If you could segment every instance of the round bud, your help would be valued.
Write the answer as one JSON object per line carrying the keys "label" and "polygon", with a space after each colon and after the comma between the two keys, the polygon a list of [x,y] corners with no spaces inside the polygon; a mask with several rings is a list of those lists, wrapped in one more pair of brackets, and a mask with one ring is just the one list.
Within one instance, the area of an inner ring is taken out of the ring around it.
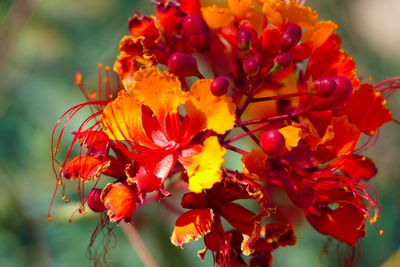
{"label": "round bud", "polygon": [[276,64],[280,65],[278,66],[286,67],[290,65],[292,63],[293,59],[291,55],[292,54],[286,53],[281,53],[283,54],[279,54],[275,59]]}
{"label": "round bud", "polygon": [[236,38],[237,46],[242,50],[247,50],[250,48],[252,37],[251,39],[251,34],[248,30],[244,29],[240,29],[242,30],[239,30],[236,36]]}
{"label": "round bud", "polygon": [[192,56],[181,52],[177,52],[170,56],[170,57],[168,61],[168,65],[170,72],[178,76],[182,77],[191,76],[195,76],[199,73],[197,64],[196,59]]}
{"label": "round bud", "polygon": [[227,93],[229,86],[230,88],[230,83],[228,79],[227,78],[223,76],[219,76],[212,82],[210,88],[213,95],[217,96],[221,96]]}
{"label": "round bud", "polygon": [[185,36],[192,46],[198,50],[202,51],[207,49],[210,44],[210,31],[206,23],[202,17],[197,15],[187,15],[183,20],[181,33]]}
{"label": "round bud", "polygon": [[93,188],[90,192],[86,200],[88,207],[95,212],[102,212],[106,209],[103,202],[100,197],[101,197],[101,193],[102,191],[101,189]]}
{"label": "round bud", "polygon": [[260,69],[260,65],[258,61],[254,58],[247,58],[243,63],[243,69],[246,74],[250,76],[254,76],[257,75]]}
{"label": "round bud", "polygon": [[345,103],[351,98],[353,91],[353,87],[351,82],[347,77],[343,76],[337,76],[332,79],[334,80],[336,84],[336,88],[332,96],[332,105],[337,106]]}
{"label": "round bud", "polygon": [[302,35],[302,31],[301,27],[296,24],[289,24],[284,28],[282,38],[282,48],[285,50],[289,49],[295,45],[300,41]]}
{"label": "round bud", "polygon": [[323,97],[327,97],[331,95],[334,91],[336,89],[337,85],[334,79],[329,77],[325,77],[321,78],[318,78],[318,79],[314,81],[312,91],[315,95]]}
{"label": "round bud", "polygon": [[274,157],[282,155],[285,150],[285,139],[284,137],[278,130],[274,129],[270,129],[261,134],[260,139],[260,146],[263,151],[270,156]]}

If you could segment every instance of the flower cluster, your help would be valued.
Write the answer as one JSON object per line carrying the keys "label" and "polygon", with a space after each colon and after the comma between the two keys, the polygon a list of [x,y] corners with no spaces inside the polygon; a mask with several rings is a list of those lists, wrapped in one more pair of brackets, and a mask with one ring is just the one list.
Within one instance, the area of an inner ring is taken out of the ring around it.
{"label": "flower cluster", "polygon": [[[333,21],[318,21],[318,13],[298,0],[228,0],[224,3],[204,4],[197,0],[155,1],[155,16],[136,15],[129,20],[129,35],[122,38],[114,70],[118,75],[118,90],[111,89],[108,67],[104,86],[101,67],[98,92],[86,92],[81,75],[77,73],[76,80],[88,101],[67,111],[56,125],[52,136],[61,127],[60,135],[52,143],[52,154],[55,162],[66,126],[73,116],[84,107],[91,107],[92,113],[73,134],[74,138],[58,170],[54,167],[58,186],[64,187],[65,180],[76,180],[79,186],[80,212],[84,214],[85,204],[94,212],[107,214],[106,220],[111,223],[130,222],[138,205],[170,196],[178,188],[185,191],[180,206],[188,210],[177,218],[171,237],[172,244],[183,247],[185,243],[204,237],[205,250],[198,252],[201,258],[208,250],[212,253],[216,266],[271,266],[272,250],[297,243],[293,226],[302,214],[317,231],[354,247],[365,234],[365,222],[377,222],[380,209],[375,190],[364,183],[374,177],[377,171],[372,160],[360,154],[372,144],[380,127],[393,119],[384,99],[399,86],[397,79],[388,80],[375,85],[361,82],[357,75],[355,61],[342,49],[340,37],[335,33],[337,26]],[[224,159],[227,153],[240,154],[242,166],[237,166]],[[92,180],[90,193],[85,197],[84,185]],[[76,143],[80,146],[78,155],[72,157]],[[241,200],[249,200],[254,204],[245,207]],[[112,182],[101,187],[103,178]]]}

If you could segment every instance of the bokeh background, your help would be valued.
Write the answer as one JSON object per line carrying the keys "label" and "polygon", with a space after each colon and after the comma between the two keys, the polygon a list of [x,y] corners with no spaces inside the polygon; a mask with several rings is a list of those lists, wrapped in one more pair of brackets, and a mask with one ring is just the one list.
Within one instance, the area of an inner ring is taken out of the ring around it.
{"label": "bokeh background", "polygon": [[[73,77],[77,71],[83,72],[87,86],[95,88],[97,77],[97,63],[111,65],[116,57],[119,39],[128,33],[127,20],[137,10],[149,15],[153,9],[149,0],[0,0],[0,266],[6,267],[23,266],[90,266],[86,251],[91,234],[98,220],[98,216],[92,213],[74,218],[73,224],[66,221],[77,206],[72,202],[67,205],[57,198],[53,208],[53,222],[47,222],[47,209],[56,183],[50,168],[50,133],[58,117],[68,108],[85,100],[74,85]],[[377,80],[400,75],[400,26],[398,22],[400,11],[400,0],[323,0],[309,0],[310,4],[319,11],[322,19],[331,19],[339,24],[345,49],[356,59],[360,76],[365,78],[371,75]],[[399,216],[400,156],[399,125],[390,124],[383,127],[378,144],[367,153],[375,158],[380,173],[370,184],[377,188],[382,205],[382,216],[376,227],[386,232],[381,237],[373,227],[368,226],[367,237],[361,242],[362,256],[359,266],[379,266],[385,262],[387,266],[397,266],[393,256],[400,246]],[[176,216],[166,212],[157,205],[152,204],[135,213],[135,225],[159,266],[212,266],[210,257],[204,263],[197,258],[196,251],[202,248],[202,240],[186,246],[184,251],[173,246],[169,240]],[[337,266],[337,242],[331,242],[329,253],[323,252],[327,238],[317,233],[305,223],[298,227],[298,245],[274,252],[276,266]],[[109,253],[113,261],[112,266],[143,266],[137,254],[119,228],[114,231],[119,245]],[[395,117],[400,118],[399,103],[400,93],[390,99],[389,104],[395,112]]]}

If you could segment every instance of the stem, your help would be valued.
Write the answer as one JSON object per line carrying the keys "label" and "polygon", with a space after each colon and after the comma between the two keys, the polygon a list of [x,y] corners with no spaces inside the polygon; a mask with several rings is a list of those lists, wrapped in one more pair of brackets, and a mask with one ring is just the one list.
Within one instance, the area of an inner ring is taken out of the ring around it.
{"label": "stem", "polygon": [[134,249],[141,260],[146,267],[158,267],[157,263],[156,263],[148,249],[137,231],[134,225],[122,222],[121,221],[120,226],[126,236],[130,242],[133,248]]}
{"label": "stem", "polygon": [[[245,132],[237,135],[223,142],[226,143],[231,143],[240,139],[249,135]],[[261,130],[267,126],[268,126],[268,123],[264,123],[251,129],[248,131],[253,133],[258,131]]]}
{"label": "stem", "polygon": [[241,127],[249,137],[251,137],[256,144],[259,145],[259,139],[255,136],[253,132],[250,131],[250,129],[243,125],[242,127],[241,125]]}
{"label": "stem", "polygon": [[262,123],[266,122],[284,120],[290,119],[292,118],[300,115],[304,113],[306,111],[302,111],[298,112],[294,112],[290,114],[281,115],[272,117],[268,117],[261,119],[250,120],[246,121],[242,121],[238,120],[236,123],[236,126],[242,127],[243,126],[254,124]]}
{"label": "stem", "polygon": [[241,149],[227,144],[223,144],[223,148],[224,147],[232,151],[236,152],[240,154],[244,154],[249,153]]}
{"label": "stem", "polygon": [[305,92],[298,92],[296,93],[287,94],[272,96],[266,97],[254,98],[253,98],[249,101],[252,103],[268,101],[273,100],[284,99],[299,96],[305,95],[307,93]]}
{"label": "stem", "polygon": [[386,84],[400,81],[400,77],[392,77],[394,78],[390,78],[380,82],[374,85],[374,88],[377,88],[381,86]]}

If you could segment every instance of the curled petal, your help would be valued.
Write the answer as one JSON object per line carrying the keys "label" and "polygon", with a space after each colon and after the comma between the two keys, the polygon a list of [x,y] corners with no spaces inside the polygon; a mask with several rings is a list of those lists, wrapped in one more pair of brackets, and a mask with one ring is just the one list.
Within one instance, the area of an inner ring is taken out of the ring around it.
{"label": "curled petal", "polygon": [[189,179],[189,190],[196,193],[200,193],[204,189],[209,189],[216,183],[222,181],[222,172],[221,168],[224,161],[224,157],[226,150],[221,147],[216,136],[211,136],[204,141],[204,145],[201,152],[192,156],[186,157],[180,157],[180,161],[185,168],[187,172]]}
{"label": "curled petal", "polygon": [[355,154],[352,154],[352,155],[345,159],[344,162],[342,160],[338,160],[338,161],[340,165],[340,170],[346,175],[353,178],[357,179],[368,180],[375,176],[377,172],[377,168],[375,166],[374,162],[370,159],[364,156],[359,155]]}
{"label": "curled petal", "polygon": [[268,157],[265,153],[260,150],[252,150],[251,152],[244,154],[241,160],[242,162],[242,166],[244,174],[248,177],[254,179],[261,180],[266,178],[270,169],[271,166],[269,165],[267,161]]}
{"label": "curled petal", "polygon": [[126,221],[131,221],[132,215],[136,208],[136,195],[134,191],[128,186],[119,182],[114,184],[108,184],[103,190],[101,194],[101,200],[103,201],[104,205],[108,211],[107,213],[109,217],[111,222],[118,222],[124,219]]}
{"label": "curled petal", "polygon": [[306,43],[312,47],[317,47],[323,44],[333,32],[337,29],[338,25],[335,23],[331,21],[319,21],[315,26],[315,27],[309,30],[304,33],[302,39],[303,43]]}
{"label": "curled petal", "polygon": [[176,221],[174,230],[171,237],[171,241],[175,246],[179,246],[183,247],[183,244],[191,241],[192,240],[196,240],[202,237],[211,231],[211,227],[214,219],[214,214],[212,209],[195,209],[182,214]]}
{"label": "curled petal", "polygon": [[100,176],[104,171],[106,171],[110,164],[110,160],[101,160],[95,157],[91,156],[78,156],[73,159],[65,166],[61,172],[62,176],[68,179],[79,179],[85,182],[91,180],[92,180],[96,177]]}

